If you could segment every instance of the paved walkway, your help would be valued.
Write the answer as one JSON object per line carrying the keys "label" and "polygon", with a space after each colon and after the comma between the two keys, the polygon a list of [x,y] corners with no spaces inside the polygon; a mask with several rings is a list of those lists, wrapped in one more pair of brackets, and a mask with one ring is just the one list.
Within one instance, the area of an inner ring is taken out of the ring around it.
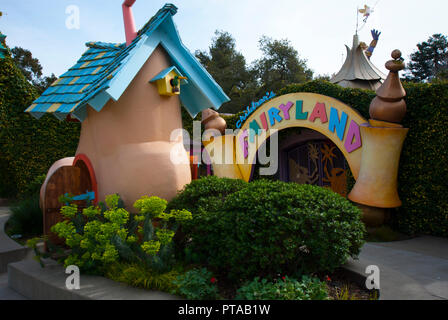
{"label": "paved walkway", "polygon": [[[26,298],[16,292],[8,287],[8,275],[5,271],[5,273],[0,273],[0,300],[25,300]],[[0,220],[2,220],[6,221],[9,216],[10,212],[8,207],[0,207]],[[0,223],[0,229],[1,227],[0,233],[4,235],[3,224],[4,223]]]}
{"label": "paved walkway", "polygon": [[362,249],[358,260],[348,262],[347,267],[363,274],[367,265],[377,265],[380,270],[380,300],[448,300],[448,239],[426,236],[420,237],[408,240],[383,243],[366,243]]}

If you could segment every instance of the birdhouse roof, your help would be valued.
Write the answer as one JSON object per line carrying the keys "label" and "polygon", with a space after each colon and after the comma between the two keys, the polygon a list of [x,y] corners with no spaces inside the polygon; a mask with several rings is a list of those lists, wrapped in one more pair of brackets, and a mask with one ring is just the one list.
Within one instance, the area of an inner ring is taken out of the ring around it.
{"label": "birdhouse roof", "polygon": [[182,43],[179,34],[172,18],[177,12],[177,8],[171,4],[165,4],[144,26],[129,46],[116,43],[92,42],[86,43],[87,49],[75,65],[62,75],[37,99],[25,111],[38,118],[47,113],[51,113],[62,121],[69,115],[82,121],[86,118],[88,105],[99,111],[103,108],[110,99],[118,100],[149,57],[160,44],[170,57],[173,64],[179,74],[181,73],[189,79],[188,83],[182,87],[180,98],[183,104],[193,118],[201,111],[208,108],[218,108],[229,99],[222,89]]}
{"label": "birdhouse roof", "polygon": [[[183,77],[183,75],[174,65],[163,70],[152,79],[151,78],[150,82],[154,82],[160,80],[164,78],[168,75],[173,71],[178,75],[178,76]],[[186,80],[181,78],[182,84],[186,84],[189,82]]]}

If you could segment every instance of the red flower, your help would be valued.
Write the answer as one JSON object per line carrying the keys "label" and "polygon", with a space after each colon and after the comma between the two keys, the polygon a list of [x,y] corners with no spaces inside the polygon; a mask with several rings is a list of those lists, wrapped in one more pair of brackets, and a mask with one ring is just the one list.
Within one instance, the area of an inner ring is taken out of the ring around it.
{"label": "red flower", "polygon": [[327,275],[326,281],[329,281],[330,283],[331,279],[328,275]]}
{"label": "red flower", "polygon": [[210,279],[211,283],[215,283],[217,281],[215,277],[213,277]]}
{"label": "red flower", "polygon": [[281,278],[284,280],[287,278],[284,276]]}

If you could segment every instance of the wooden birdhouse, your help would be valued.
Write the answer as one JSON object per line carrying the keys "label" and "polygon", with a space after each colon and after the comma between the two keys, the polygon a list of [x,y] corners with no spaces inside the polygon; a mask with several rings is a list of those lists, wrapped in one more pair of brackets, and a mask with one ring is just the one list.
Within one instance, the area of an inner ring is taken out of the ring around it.
{"label": "wooden birdhouse", "polygon": [[162,71],[155,77],[149,82],[156,83],[160,95],[169,96],[180,95],[180,86],[188,83],[187,78],[183,76],[175,66],[167,68]]}

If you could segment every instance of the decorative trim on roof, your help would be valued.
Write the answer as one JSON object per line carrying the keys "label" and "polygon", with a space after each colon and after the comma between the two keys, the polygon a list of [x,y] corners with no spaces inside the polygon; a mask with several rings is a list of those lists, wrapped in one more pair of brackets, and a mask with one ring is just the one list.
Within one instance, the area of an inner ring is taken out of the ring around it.
{"label": "decorative trim on roof", "polygon": [[101,110],[110,99],[118,100],[146,61],[159,45],[163,47],[170,57],[176,69],[190,80],[182,89],[180,96],[182,103],[193,118],[201,111],[208,108],[218,109],[222,104],[230,100],[221,88],[181,42],[180,37],[172,19],[173,15],[177,12],[177,8],[170,3],[161,8],[139,32],[137,36],[129,46],[99,42],[90,42],[85,44],[88,48],[75,65],[68,70],[25,110],[38,119],[45,113],[53,113],[58,119],[63,120],[69,115],[81,121],[87,117],[87,106],[89,105],[97,111]]}

